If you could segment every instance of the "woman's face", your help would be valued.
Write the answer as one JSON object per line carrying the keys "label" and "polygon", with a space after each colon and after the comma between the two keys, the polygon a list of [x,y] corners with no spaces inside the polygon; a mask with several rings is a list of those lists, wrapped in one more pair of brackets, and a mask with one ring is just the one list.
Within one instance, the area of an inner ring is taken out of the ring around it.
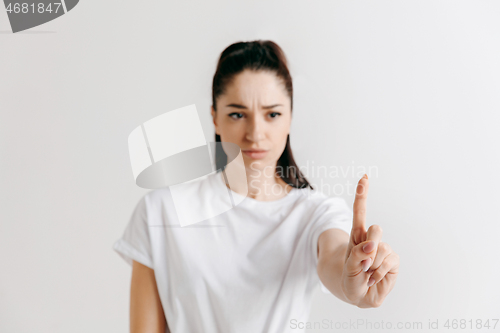
{"label": "woman's face", "polygon": [[[237,144],[242,149],[245,166],[257,169],[262,169],[268,166],[274,168],[285,147],[291,124],[291,103],[283,84],[274,73],[262,71],[256,71],[245,70],[236,76],[230,85],[226,87],[226,92],[217,99],[217,113],[212,109],[212,114],[216,132],[221,138],[221,142],[229,142]],[[252,149],[266,151],[251,153]]]}

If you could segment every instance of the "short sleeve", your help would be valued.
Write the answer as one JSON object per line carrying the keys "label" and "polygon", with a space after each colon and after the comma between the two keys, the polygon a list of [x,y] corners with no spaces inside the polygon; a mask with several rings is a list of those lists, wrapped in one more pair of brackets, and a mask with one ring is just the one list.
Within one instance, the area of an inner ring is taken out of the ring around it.
{"label": "short sleeve", "polygon": [[152,269],[153,269],[153,265],[150,234],[148,226],[147,213],[147,198],[145,194],[139,201],[136,206],[127,225],[122,237],[114,243],[113,248],[128,264],[132,265],[134,260]]}
{"label": "short sleeve", "polygon": [[[315,212],[314,224],[312,228],[312,249],[315,265],[319,264],[318,263],[317,253],[318,239],[322,232],[329,229],[336,228],[343,230],[349,235],[352,227],[353,213],[351,209],[347,205],[345,199],[338,197],[328,197],[318,207]],[[326,293],[331,294],[330,291],[320,282],[321,290]]]}

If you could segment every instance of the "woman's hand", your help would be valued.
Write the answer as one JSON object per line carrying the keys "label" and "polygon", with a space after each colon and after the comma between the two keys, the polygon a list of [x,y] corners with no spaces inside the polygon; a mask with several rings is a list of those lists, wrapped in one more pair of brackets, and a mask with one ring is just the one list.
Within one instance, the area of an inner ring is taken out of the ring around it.
{"label": "woman's hand", "polygon": [[353,208],[353,223],[345,259],[342,275],[341,285],[343,293],[350,303],[354,304],[361,308],[379,307],[387,295],[394,287],[398,273],[399,263],[399,257],[391,248],[387,243],[381,242],[382,234],[382,230],[380,226],[376,225],[372,225],[367,232],[365,223],[366,211],[366,202],[369,182],[366,174],[358,183]]}

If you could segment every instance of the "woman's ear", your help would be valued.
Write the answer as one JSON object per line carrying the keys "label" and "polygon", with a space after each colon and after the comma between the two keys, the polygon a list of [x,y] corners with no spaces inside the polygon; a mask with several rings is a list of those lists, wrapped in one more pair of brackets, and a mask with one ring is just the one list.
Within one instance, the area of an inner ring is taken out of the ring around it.
{"label": "woman's ear", "polygon": [[218,129],[216,121],[216,113],[212,105],[211,107],[211,113],[213,120],[213,121],[215,128],[215,132],[217,135],[221,135],[218,133]]}

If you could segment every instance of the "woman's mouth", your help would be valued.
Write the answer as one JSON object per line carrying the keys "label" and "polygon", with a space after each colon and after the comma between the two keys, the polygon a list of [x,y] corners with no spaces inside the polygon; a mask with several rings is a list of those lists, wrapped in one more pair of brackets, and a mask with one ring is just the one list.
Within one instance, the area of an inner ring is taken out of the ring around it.
{"label": "woman's mouth", "polygon": [[269,150],[254,150],[250,149],[248,150],[243,150],[243,153],[249,157],[253,159],[261,159],[265,157],[267,155],[268,151]]}

